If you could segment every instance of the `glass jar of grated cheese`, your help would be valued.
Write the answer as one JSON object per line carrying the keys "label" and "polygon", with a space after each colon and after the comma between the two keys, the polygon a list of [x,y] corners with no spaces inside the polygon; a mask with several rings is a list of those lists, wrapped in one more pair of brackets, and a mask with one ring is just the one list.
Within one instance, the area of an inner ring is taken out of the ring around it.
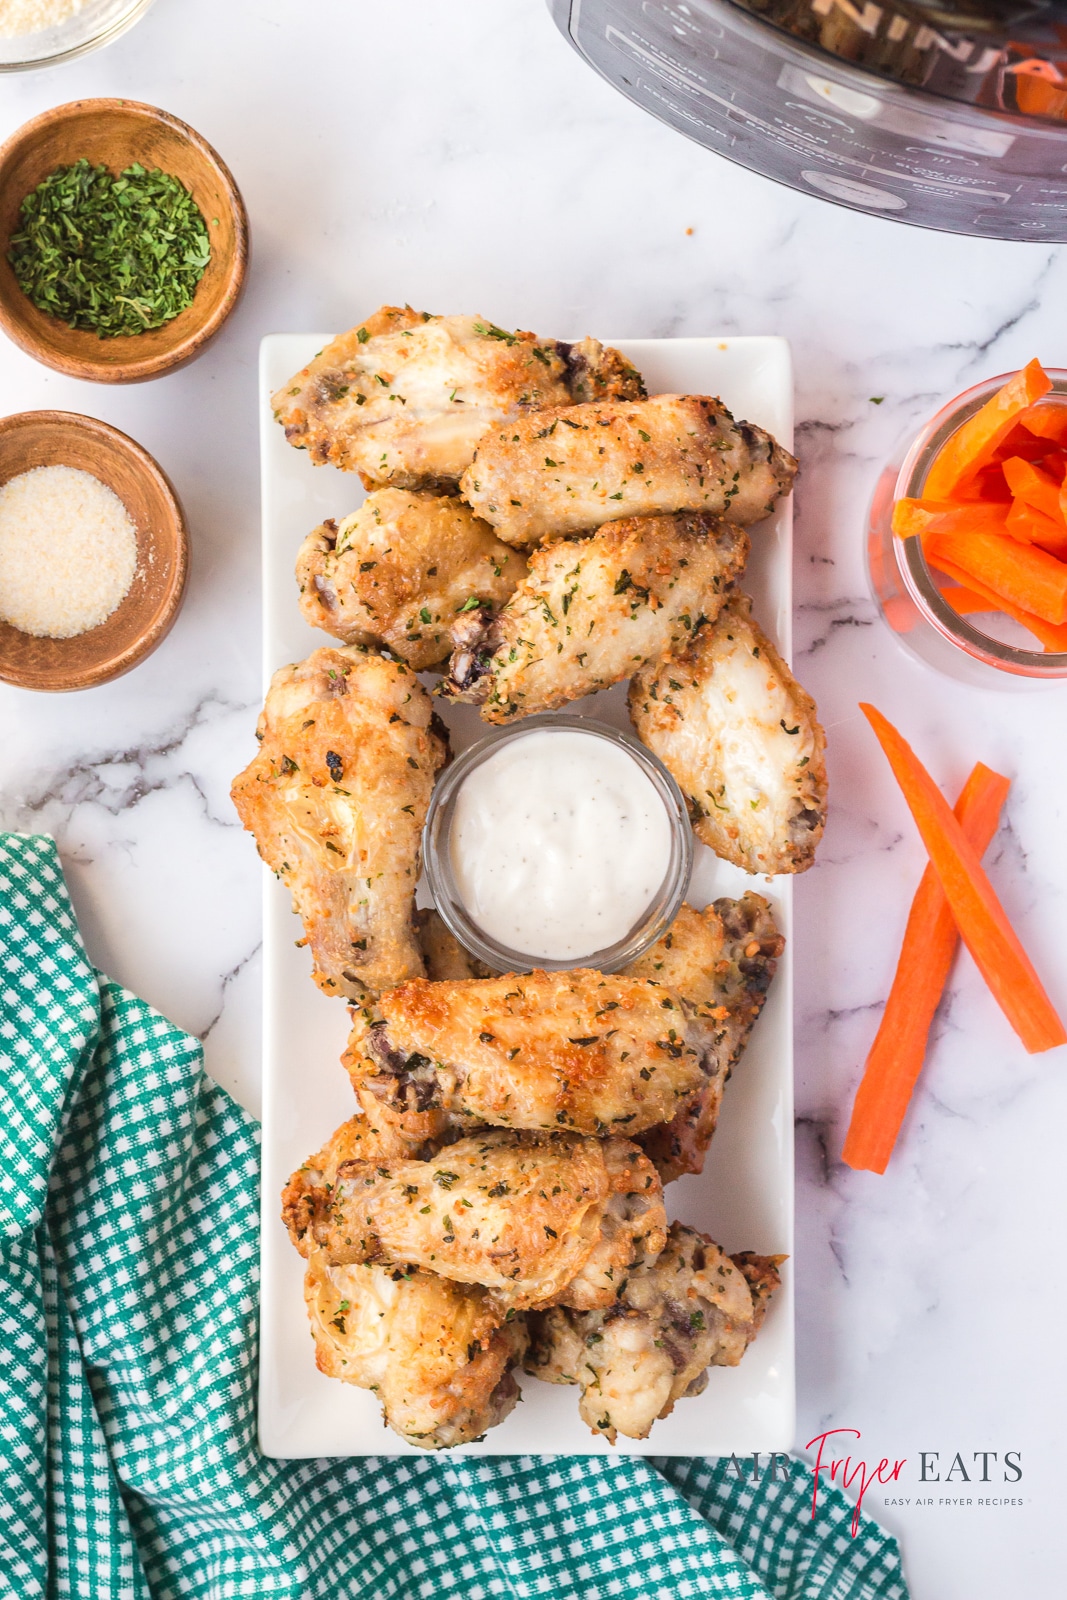
{"label": "glass jar of grated cheese", "polygon": [[149,8],[153,0],[0,0],[0,72],[35,69],[65,61],[111,42],[139,20]]}

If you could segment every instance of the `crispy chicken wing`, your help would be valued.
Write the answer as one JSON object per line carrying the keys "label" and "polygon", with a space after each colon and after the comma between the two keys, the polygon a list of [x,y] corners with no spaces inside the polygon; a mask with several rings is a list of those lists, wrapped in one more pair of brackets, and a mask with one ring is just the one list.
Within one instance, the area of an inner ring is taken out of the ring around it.
{"label": "crispy chicken wing", "polygon": [[434,1142],[408,1139],[401,1131],[389,1124],[376,1126],[360,1113],[351,1118],[334,1132],[323,1147],[308,1158],[290,1177],[281,1194],[281,1218],[294,1240],[303,1239],[313,1225],[317,1209],[337,1186],[339,1168],[347,1163],[383,1159],[429,1159],[438,1148]]}
{"label": "crispy chicken wing", "polygon": [[[448,1447],[478,1436],[503,1418],[513,1406],[519,1392],[510,1371],[527,1344],[523,1320],[517,1316],[504,1323],[504,1313],[491,1310],[485,1290],[407,1268],[369,1264],[331,1265],[318,1248],[310,1249],[305,1294],[320,1371],[377,1392],[387,1424],[408,1441],[426,1448]],[[345,1163],[434,1155],[433,1146],[412,1147],[391,1129],[376,1130],[358,1115],[343,1125],[291,1178],[283,1193],[283,1219],[295,1237],[304,1238],[314,1221],[316,1207],[332,1194]]]}
{"label": "crispy chicken wing", "polygon": [[458,616],[484,606],[497,610],[507,602],[527,568],[522,555],[497,540],[491,529],[458,498],[389,488],[374,491],[357,511],[338,523],[330,518],[306,537],[295,567],[302,613],[309,624],[350,644],[385,646],[419,672],[440,664],[452,649],[450,629]]}
{"label": "crispy chicken wing", "polygon": [[727,1256],[711,1239],[676,1221],[671,1227],[666,1247],[656,1259],[630,1271],[618,1300],[606,1309],[581,1312],[559,1306],[529,1317],[531,1343],[525,1362],[527,1371],[546,1381],[581,1385],[580,1414],[593,1431],[615,1442],[618,1432],[635,1439],[646,1439],[656,1419],[668,1416],[678,1399],[701,1393],[708,1383],[708,1366],[737,1366],[762,1322],[767,1299],[780,1282],[776,1268],[784,1257]]}
{"label": "crispy chicken wing", "polygon": [[791,488],[797,469],[796,459],[763,430],[747,422],[736,422],[721,401],[709,396],[659,395],[643,400],[530,411],[485,433],[460,484],[462,495],[507,543],[522,546],[592,528],[622,516],[642,517],[679,511],[703,512],[744,525],[760,521]]}
{"label": "crispy chicken wing", "polygon": [[576,698],[616,683],[673,647],[683,648],[703,620],[716,617],[733,578],[743,569],[750,545],[744,530],[703,514],[688,513],[613,521],[586,538],[561,540],[532,553],[529,572],[497,617],[480,610],[461,620],[453,630],[456,647],[442,689],[449,697],[481,704],[483,719],[496,723],[558,707]]}
{"label": "crispy chicken wing", "polygon": [[290,1225],[290,1212],[295,1217],[295,1209],[307,1204],[306,1197],[324,1186],[329,1187],[336,1183],[339,1167],[353,1161],[398,1158],[430,1159],[436,1152],[436,1145],[431,1142],[411,1140],[393,1125],[374,1126],[362,1113],[357,1113],[340,1126],[317,1152],[309,1157],[290,1179],[282,1194],[284,1220]]}
{"label": "crispy chicken wing", "polygon": [[639,670],[630,684],[630,714],[638,734],[671,771],[688,799],[695,833],[721,857],[752,873],[794,873],[810,868],[826,821],[825,739],[812,699],[797,683],[777,651],[751,617],[751,601],[739,594],[681,651]]}
{"label": "crispy chicken wing", "polygon": [[610,1302],[620,1276],[634,1259],[651,1259],[661,1247],[666,1233],[661,1188],[653,1166],[637,1147],[622,1139],[592,1140],[570,1134],[524,1133],[490,1129],[446,1147],[434,1160],[359,1160],[340,1166],[334,1186],[301,1191],[299,1206],[287,1206],[285,1214],[296,1247],[307,1256],[317,1245],[331,1266],[370,1261],[418,1268],[464,1283],[480,1283],[489,1290],[493,1307],[521,1309],[572,1300],[581,1307]]}
{"label": "crispy chicken wing", "polygon": [[428,977],[434,981],[449,981],[497,976],[495,972],[471,954],[456,938],[447,927],[436,910],[432,908],[416,911],[416,930]]}
{"label": "crispy chicken wing", "polygon": [[525,408],[641,396],[645,391],[638,372],[618,353],[589,338],[573,345],[503,329],[472,316],[443,317],[387,305],[332,342],[273,396],[273,411],[293,446],[307,449],[314,464],[331,463],[345,470],[358,470],[366,487],[384,483],[405,488],[455,485],[471,461],[477,441],[487,427]]}
{"label": "crispy chicken wing", "polygon": [[509,1415],[520,1394],[512,1370],[526,1348],[527,1338],[523,1318],[516,1316],[505,1322],[502,1313],[491,1308],[485,1289],[444,1279],[427,1272],[373,1264],[329,1265],[320,1249],[312,1253],[305,1279],[305,1295],[320,1372],[377,1393],[386,1424],[409,1443],[428,1449],[448,1448],[478,1438]]}
{"label": "crispy chicken wing", "polygon": [[684,905],[666,935],[626,969],[629,975],[654,978],[679,994],[687,1012],[689,1037],[700,1053],[705,1075],[699,1087],[681,1103],[671,1120],[634,1136],[656,1166],[664,1185],[685,1173],[702,1172],[705,1154],[717,1124],[724,1088],[762,1009],[784,944],[766,900],[750,891],[738,900],[723,898],[700,913]]}
{"label": "crispy chicken wing", "polygon": [[702,1082],[701,1057],[688,1036],[686,1016],[676,996],[658,982],[578,969],[448,982],[411,981],[381,996],[373,1019],[357,1012],[345,1061],[361,1104],[373,1110],[375,1102],[409,1139],[439,1134],[448,1114],[495,1126],[548,1130],[565,1128],[588,1135],[634,1134],[673,1117],[679,1106]]}
{"label": "crispy chicken wing", "polygon": [[326,993],[357,999],[424,971],[412,920],[422,826],[436,773],[446,758],[447,739],[432,726],[431,700],[409,667],[354,648],[324,648],[274,674],[257,730],[262,745],[256,757],[234,781],[230,794],[243,823],[254,835],[262,858],[289,889],[312,953],[314,979]]}

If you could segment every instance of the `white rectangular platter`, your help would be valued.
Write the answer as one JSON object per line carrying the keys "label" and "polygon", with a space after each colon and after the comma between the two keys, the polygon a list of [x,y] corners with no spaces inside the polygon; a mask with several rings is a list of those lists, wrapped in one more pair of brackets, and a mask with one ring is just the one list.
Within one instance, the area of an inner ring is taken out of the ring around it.
{"label": "white rectangular platter", "polygon": [[[317,1373],[302,1295],[303,1265],[279,1220],[279,1193],[288,1177],[356,1109],[347,1077],[338,1061],[347,1037],[347,1008],[315,988],[286,890],[266,873],[264,912],[264,1041],[261,1313],[259,1439],[265,1455],[284,1458],[413,1453],[382,1421],[374,1395]],[[703,1175],[685,1177],[667,1189],[668,1211],[710,1235],[728,1250],[793,1253],[792,959],[789,941],[765,1009],[729,1087]],[[306,453],[291,449],[271,415],[269,396],[329,341],[326,335],[282,334],[263,339],[260,364],[265,684],[276,667],[303,657],[328,640],[305,625],[298,608],[293,566],[301,539],[327,516],[340,517],[354,510],[364,496],[357,475],[312,465]],[[761,1332],[738,1368],[713,1368],[704,1394],[680,1402],[643,1443],[620,1438],[614,1454],[715,1455],[789,1449],[795,1428],[792,1263]],[[735,415],[766,427],[785,445],[792,444],[792,368],[788,343],[773,337],[612,340],[641,370],[650,391],[720,394]],[[614,1453],[578,1419],[578,1390],[523,1377],[524,1402],[466,1454]],[[745,581],[759,619],[788,657],[791,640],[791,504],[753,531],[753,551]],[[753,888],[768,895],[788,942],[792,932],[791,879],[754,880],[699,845],[689,899],[696,906]],[[568,707],[628,729],[624,685]],[[486,730],[472,707],[443,707],[455,750],[463,749]]]}

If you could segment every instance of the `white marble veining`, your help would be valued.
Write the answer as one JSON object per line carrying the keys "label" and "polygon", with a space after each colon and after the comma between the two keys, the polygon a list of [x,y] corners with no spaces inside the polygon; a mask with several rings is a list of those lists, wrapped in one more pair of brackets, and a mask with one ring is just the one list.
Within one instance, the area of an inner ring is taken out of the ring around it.
{"label": "white marble veining", "polygon": [[[159,0],[143,22],[109,50],[57,70],[3,80],[0,135],[51,104],[87,95],[122,94],[164,105],[204,132],[230,163],[250,205],[254,243],[250,289],[223,336],[195,366],[152,384],[119,390],[67,381],[0,347],[0,411],[59,406],[104,417],[141,439],[174,478],[191,519],[193,560],[190,596],[174,634],[136,674],[100,690],[60,700],[0,690],[0,821],[57,834],[90,951],[102,966],[205,1040],[210,1070],[255,1109],[258,1065],[259,865],[226,799],[230,776],[247,758],[259,689],[258,519],[255,360],[263,332],[349,323],[382,299],[465,310],[548,333],[782,333],[794,343],[802,478],[798,494],[796,663],[828,726],[834,808],[817,869],[797,885],[799,1445],[826,1427],[857,1427],[866,1460],[907,1457],[895,1508],[873,1489],[865,1504],[901,1537],[915,1600],[1058,1596],[1066,1551],[1056,1450],[1065,1412],[1059,1347],[1067,1306],[1058,1253],[1066,1191],[1067,1062],[1023,1054],[966,959],[961,960],[904,1142],[885,1178],[849,1173],[837,1160],[851,1094],[885,994],[922,850],[855,702],[868,697],[902,725],[943,786],[954,792],[977,757],[1013,777],[1006,824],[989,854],[995,882],[1059,1004],[1067,1008],[1067,818],[1062,797],[1067,688],[1012,694],[955,686],[905,656],[874,614],[861,562],[863,514],[877,469],[897,438],[947,395],[1036,355],[1063,366],[1067,251],[924,233],[840,210],[769,184],[682,140],[618,97],[569,52],[540,1],[321,0],[312,8],[265,0]],[[940,1451],[943,1477],[954,1453],[1021,1451],[1021,1482],[978,1484],[918,1484],[921,1451]],[[959,1495],[1022,1498],[1022,1506],[938,1505]]]}

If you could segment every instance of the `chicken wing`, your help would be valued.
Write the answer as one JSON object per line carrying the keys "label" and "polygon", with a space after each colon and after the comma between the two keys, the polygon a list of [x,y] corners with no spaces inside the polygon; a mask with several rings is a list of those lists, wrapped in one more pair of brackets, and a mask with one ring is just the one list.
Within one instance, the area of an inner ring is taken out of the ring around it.
{"label": "chicken wing", "polygon": [[733,578],[744,568],[750,542],[743,530],[709,516],[690,513],[616,521],[585,538],[561,540],[532,553],[529,572],[497,617],[481,610],[461,619],[453,631],[456,647],[441,691],[452,698],[482,704],[481,716],[492,724],[551,709],[619,681],[673,647],[683,648],[704,619],[715,619]]}
{"label": "chicken wing", "polygon": [[696,834],[720,856],[751,873],[794,873],[810,868],[826,821],[825,739],[812,699],[796,682],[782,658],[751,617],[751,601],[739,594],[695,637],[688,648],[637,671],[630,685],[630,715],[640,737],[668,767],[687,797]]}
{"label": "chicken wing", "polygon": [[296,568],[301,610],[308,624],[350,644],[384,646],[419,672],[446,660],[452,647],[450,629],[458,616],[484,606],[496,610],[504,605],[527,570],[522,555],[497,540],[490,529],[458,498],[383,488],[372,493],[358,510],[339,523],[330,518],[306,537],[298,556]]}
{"label": "chicken wing", "polygon": [[410,1139],[389,1123],[377,1127],[362,1114],[357,1114],[341,1126],[318,1152],[310,1156],[291,1176],[282,1191],[281,1218],[293,1239],[303,1239],[313,1225],[317,1209],[336,1187],[339,1169],[346,1163],[392,1159],[430,1159],[438,1148],[434,1142]]}
{"label": "chicken wing", "polygon": [[449,1115],[499,1127],[551,1130],[565,1128],[587,1135],[634,1134],[672,1118],[682,1102],[702,1083],[701,1058],[689,1037],[680,1000],[658,982],[578,969],[448,982],[411,981],[381,996],[374,1020],[358,1012],[344,1059],[360,1102],[369,1109],[380,1108],[409,1139],[439,1135]]}
{"label": "chicken wing", "polygon": [[357,999],[424,971],[412,921],[422,827],[436,773],[447,756],[446,736],[434,729],[430,698],[409,667],[354,648],[324,648],[274,674],[256,734],[262,742],[257,756],[234,781],[230,794],[243,823],[253,833],[262,858],[289,889],[313,957],[315,982],[327,993]]}
{"label": "chicken wing", "polygon": [[472,316],[440,317],[406,308],[386,306],[332,342],[275,394],[271,405],[291,444],[308,450],[313,462],[358,471],[366,487],[384,484],[405,488],[455,485],[472,459],[477,442],[487,427],[525,408],[641,396],[645,391],[639,374],[625,358],[590,337],[573,345],[506,330]]}
{"label": "chicken wing", "polygon": [[747,422],[736,422],[721,401],[713,397],[663,394],[639,401],[598,404],[528,412],[486,433],[460,483],[461,493],[478,514],[493,525],[502,541],[521,546],[592,528],[621,516],[640,517],[680,511],[704,512],[745,526],[763,519],[791,487],[797,470],[797,461],[765,431]]}
{"label": "chicken wing", "polygon": [[689,1036],[700,1053],[705,1075],[701,1085],[681,1103],[671,1120],[634,1136],[656,1166],[664,1185],[685,1173],[702,1172],[705,1154],[716,1127],[725,1086],[763,1006],[784,944],[766,900],[750,891],[738,900],[724,898],[699,913],[684,905],[667,934],[625,970],[630,976],[654,978],[680,995],[687,1014]]}
{"label": "chicken wing", "polygon": [[334,1186],[321,1186],[285,1214],[295,1244],[304,1256],[318,1246],[331,1266],[367,1262],[422,1268],[458,1282],[483,1284],[495,1308],[520,1310],[573,1299],[580,1306],[607,1304],[614,1297],[619,1276],[635,1258],[651,1259],[662,1246],[665,1230],[661,1185],[650,1161],[629,1141],[583,1139],[571,1134],[521,1133],[493,1128],[450,1145],[433,1160],[359,1160],[340,1166]]}
{"label": "chicken wing", "polygon": [[416,930],[428,977],[434,981],[451,981],[463,979],[494,977],[496,973],[466,950],[446,926],[435,908],[416,911]]}
{"label": "chicken wing", "polygon": [[522,1317],[506,1319],[491,1307],[485,1289],[443,1279],[427,1272],[372,1264],[330,1265],[321,1250],[314,1250],[305,1276],[305,1298],[315,1343],[316,1364],[323,1374],[376,1392],[386,1424],[408,1442],[425,1449],[448,1448],[478,1438],[509,1415],[520,1395],[512,1370],[526,1349],[527,1337]]}
{"label": "chicken wing", "polygon": [[606,1309],[580,1312],[558,1306],[529,1317],[530,1345],[525,1364],[528,1372],[548,1382],[581,1385],[580,1414],[595,1434],[603,1434],[613,1444],[619,1432],[632,1439],[646,1439],[655,1420],[668,1416],[679,1399],[701,1393],[708,1383],[708,1366],[736,1366],[760,1327],[768,1298],[780,1282],[777,1267],[785,1257],[728,1256],[706,1236],[676,1221],[671,1227],[666,1247],[656,1259],[630,1271],[617,1301]]}

